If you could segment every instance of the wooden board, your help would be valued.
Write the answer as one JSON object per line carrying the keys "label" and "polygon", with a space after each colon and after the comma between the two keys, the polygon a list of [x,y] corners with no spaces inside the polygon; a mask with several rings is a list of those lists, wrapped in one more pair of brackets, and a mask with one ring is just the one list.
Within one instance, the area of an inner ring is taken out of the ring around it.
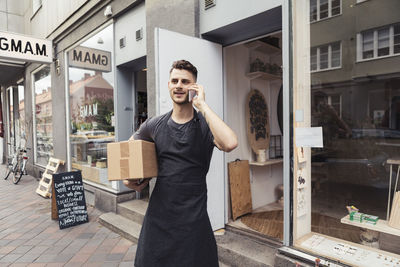
{"label": "wooden board", "polygon": [[49,160],[48,164],[44,173],[43,174],[38,186],[36,193],[46,198],[51,197],[52,177],[52,175],[56,173],[60,164],[64,164],[64,161],[54,158],[50,157]]}
{"label": "wooden board", "polygon": [[388,224],[389,226],[400,230],[400,191],[396,191],[393,198],[392,208],[390,218]]}
{"label": "wooden board", "polygon": [[247,132],[248,140],[253,152],[257,154],[258,150],[264,149],[268,149],[269,146],[270,134],[269,113],[265,98],[261,92],[256,89],[252,89],[248,95],[246,103],[246,114]]}
{"label": "wooden board", "polygon": [[249,163],[247,159],[242,161],[236,161],[228,163],[229,178],[230,186],[231,203],[232,209],[232,216],[235,221],[239,216],[252,212],[252,202],[250,184],[250,174]]}

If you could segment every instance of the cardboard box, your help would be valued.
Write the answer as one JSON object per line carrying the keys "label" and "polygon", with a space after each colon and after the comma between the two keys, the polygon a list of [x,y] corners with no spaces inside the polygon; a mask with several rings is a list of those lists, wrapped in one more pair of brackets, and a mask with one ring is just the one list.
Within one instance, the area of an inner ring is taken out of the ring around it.
{"label": "cardboard box", "polygon": [[132,141],[126,141],[107,144],[108,177],[110,181],[129,179],[135,179],[148,178],[157,176],[158,172],[156,152],[154,143],[141,140],[134,140]]}

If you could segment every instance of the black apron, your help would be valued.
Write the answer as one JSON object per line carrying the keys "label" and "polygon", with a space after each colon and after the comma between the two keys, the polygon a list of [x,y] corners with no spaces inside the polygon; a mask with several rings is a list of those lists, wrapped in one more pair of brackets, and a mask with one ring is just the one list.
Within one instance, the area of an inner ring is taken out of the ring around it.
{"label": "black apron", "polygon": [[139,239],[135,261],[135,267],[150,267],[155,266],[170,267],[211,267],[218,266],[218,260],[216,243],[207,212],[207,196],[206,177],[211,159],[212,149],[207,138],[200,129],[200,122],[196,110],[194,116],[185,132],[180,132],[175,126],[173,121],[168,123],[172,112],[163,120],[154,138],[158,159],[159,175],[154,189],[151,196]]}

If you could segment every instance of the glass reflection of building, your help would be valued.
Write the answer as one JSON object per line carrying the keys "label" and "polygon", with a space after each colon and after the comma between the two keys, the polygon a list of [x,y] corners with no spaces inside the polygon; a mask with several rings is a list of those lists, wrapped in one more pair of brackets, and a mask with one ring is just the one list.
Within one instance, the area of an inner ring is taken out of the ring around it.
{"label": "glass reflection of building", "polygon": [[[107,170],[107,143],[115,142],[115,132],[113,120],[114,116],[114,90],[113,86],[114,80],[114,72],[111,66],[111,71],[104,71],[97,70],[96,66],[89,66],[84,68],[69,66],[68,70],[69,74],[69,99],[70,121],[70,145],[71,165],[72,169],[81,171],[83,179],[93,182],[111,187],[111,183],[107,179],[108,175]],[[99,50],[109,52],[111,56],[107,61],[111,63],[113,47],[113,25],[111,24],[98,32],[85,41],[78,45],[87,49]]]}
{"label": "glass reflection of building", "polygon": [[[389,168],[388,159],[400,157],[400,19],[399,15],[400,1],[353,1],[353,5],[346,1],[322,0],[310,0],[310,38],[311,43],[310,54],[312,117],[312,126],[323,126],[324,148],[312,150],[312,169],[313,191],[312,204],[313,212],[326,214],[337,219],[347,214],[346,205],[353,205],[365,213],[376,215],[386,220],[389,177]],[[359,235],[347,235],[329,230],[327,234],[359,243]],[[387,244],[381,244],[382,249],[400,253]]]}
{"label": "glass reflection of building", "polygon": [[53,113],[52,108],[51,77],[50,66],[42,66],[33,74],[34,96],[34,105],[33,107],[35,127],[35,151],[35,163],[45,167],[50,157],[54,155],[53,140],[53,126],[52,117]]}
{"label": "glass reflection of building", "polygon": [[114,142],[114,128],[111,121],[114,113],[113,100],[113,88],[103,77],[101,72],[96,72],[93,76],[85,72],[82,79],[75,82],[70,81],[70,95],[71,117],[71,143],[73,147],[72,154],[72,159],[74,163],[83,164],[93,164],[95,167],[96,161],[104,160],[107,156],[106,149],[106,142]]}

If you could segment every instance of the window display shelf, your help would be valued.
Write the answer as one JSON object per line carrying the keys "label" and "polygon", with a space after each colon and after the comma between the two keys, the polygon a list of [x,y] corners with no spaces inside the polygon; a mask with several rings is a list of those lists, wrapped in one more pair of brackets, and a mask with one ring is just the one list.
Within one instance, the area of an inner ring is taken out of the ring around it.
{"label": "window display shelf", "polygon": [[255,41],[244,44],[247,48],[264,53],[269,54],[274,54],[281,53],[281,49],[277,47],[271,45],[267,43],[260,41],[256,40],[258,41]]}
{"label": "window display shelf", "polygon": [[277,164],[283,163],[283,159],[268,159],[267,161],[263,162],[250,162],[249,165],[256,166],[267,166]]}
{"label": "window display shelf", "polygon": [[392,227],[388,226],[388,221],[380,219],[378,220],[376,225],[369,224],[363,222],[363,223],[352,221],[350,220],[349,215],[347,215],[341,219],[341,223],[356,226],[367,229],[375,231],[381,232],[398,236],[400,236],[400,230]]}
{"label": "window display shelf", "polygon": [[251,80],[259,78],[259,79],[268,80],[275,80],[282,79],[282,77],[280,76],[268,73],[259,71],[255,72],[252,72],[246,73],[246,77],[250,79]]}

